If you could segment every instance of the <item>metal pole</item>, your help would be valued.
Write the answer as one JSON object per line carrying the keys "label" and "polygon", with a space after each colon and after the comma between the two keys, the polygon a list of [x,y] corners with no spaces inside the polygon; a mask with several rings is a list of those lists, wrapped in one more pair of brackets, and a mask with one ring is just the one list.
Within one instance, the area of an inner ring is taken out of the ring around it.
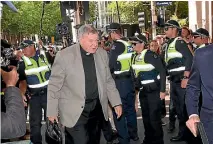
{"label": "metal pole", "polygon": [[153,1],[151,1],[151,5],[152,19],[152,38],[154,39],[156,36],[156,29],[155,20],[156,16],[155,9],[155,2]]}
{"label": "metal pole", "polygon": [[116,1],[117,11],[118,17],[118,21],[120,24],[120,15],[119,10],[118,1]]}

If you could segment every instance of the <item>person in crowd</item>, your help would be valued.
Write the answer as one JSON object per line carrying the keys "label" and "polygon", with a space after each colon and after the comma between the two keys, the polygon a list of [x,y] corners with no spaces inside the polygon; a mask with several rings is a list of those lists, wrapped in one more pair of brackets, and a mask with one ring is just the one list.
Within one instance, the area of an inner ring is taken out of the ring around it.
{"label": "person in crowd", "polygon": [[[197,122],[202,122],[209,142],[209,144],[213,144],[213,83],[212,85],[213,79],[213,67],[208,64],[213,61],[213,44],[201,48],[197,49],[195,53],[194,60],[192,65],[191,72],[186,91],[186,105],[189,118],[186,124],[195,137],[197,137],[199,132],[197,126]],[[200,90],[202,93],[202,105],[201,110],[199,113],[199,108]]]}
{"label": "person in crowd", "polygon": [[205,29],[204,28],[200,28],[198,29],[194,32],[192,33],[193,37],[193,40],[196,45],[197,45],[196,49],[199,49],[204,47],[208,45],[209,32]]}
{"label": "person in crowd", "polygon": [[164,31],[167,38],[168,37],[169,38],[168,45],[165,51],[165,62],[169,76],[171,82],[170,83],[170,96],[176,109],[178,120],[179,118],[179,131],[177,136],[174,136],[169,140],[174,141],[183,141],[190,138],[186,136],[187,130],[185,122],[186,122],[187,118],[185,106],[185,90],[188,80],[191,68],[191,67],[193,56],[188,47],[185,41],[178,37],[178,34],[180,27],[178,22],[174,20],[170,20],[165,23]]}
{"label": "person in crowd", "polygon": [[16,68],[17,67],[11,66],[11,71],[9,72],[7,72],[1,69],[1,75],[3,80],[6,85],[6,88],[4,92],[5,102],[6,110],[5,112],[1,112],[1,139],[9,139],[16,138],[20,137],[24,135],[26,131],[26,121],[24,107],[22,101],[21,94],[20,90],[16,87],[16,84],[18,80],[18,74]]}
{"label": "person in crowd", "polygon": [[112,47],[110,53],[109,60],[109,64],[110,70],[115,80],[116,86],[120,94],[121,99],[122,101],[124,112],[122,119],[118,120],[115,119],[115,123],[118,134],[120,137],[119,143],[127,143],[128,140],[129,142],[129,138],[135,141],[138,141],[139,139],[137,131],[137,123],[135,105],[135,96],[134,81],[134,77],[131,72],[131,57],[133,53],[132,45],[123,37],[120,24],[116,23],[111,23],[109,26],[108,31],[109,35],[113,41]]}
{"label": "person in crowd", "polygon": [[165,95],[166,81],[166,69],[160,57],[154,52],[145,48],[145,46],[147,42],[146,37],[142,35],[138,35],[130,38],[131,42],[134,46],[133,48],[136,52],[132,59],[132,67],[135,72],[136,80],[136,91],[140,91],[139,96],[141,107],[144,127],[145,129],[145,137],[143,141],[143,144],[164,144],[163,136],[163,132],[161,120],[161,114],[162,102],[161,100],[165,99],[166,93]]}
{"label": "person in crowd", "polygon": [[[159,55],[160,55],[160,48],[158,43],[157,40],[152,40],[149,45],[149,49],[155,53]],[[163,119],[166,115],[166,112],[165,99],[162,99],[161,101],[162,103],[161,116]],[[162,119],[161,121],[163,126],[167,125],[166,124]]]}
{"label": "person in crowd", "polygon": [[46,118],[47,96],[47,87],[51,70],[51,66],[46,57],[45,52],[39,49],[37,51],[36,49],[33,42],[30,40],[25,40],[20,44],[20,48],[21,48],[23,53],[22,60],[19,65],[19,72],[20,84],[19,84],[21,91],[24,105],[27,106],[26,90],[28,89],[31,97],[29,101],[30,108],[29,112],[30,128],[30,138],[31,142],[37,144],[41,144],[42,142],[41,128],[42,116],[42,108],[44,111],[44,121]]}
{"label": "person in crowd", "polygon": [[[53,66],[48,87],[47,112],[48,119],[52,122],[57,121],[61,123],[65,128],[66,137],[64,142],[69,143],[70,140],[72,144],[100,144],[100,132],[101,128],[99,123],[103,122],[103,119],[108,120],[108,101],[111,104],[116,114],[115,119],[120,119],[122,114],[122,105],[120,97],[114,81],[111,75],[108,64],[108,57],[106,51],[101,48],[98,48],[98,40],[99,42],[98,32],[95,28],[89,25],[82,25],[78,30],[78,35],[79,43],[73,45],[63,50],[59,53],[57,53]],[[57,119],[59,115],[61,119]]]}

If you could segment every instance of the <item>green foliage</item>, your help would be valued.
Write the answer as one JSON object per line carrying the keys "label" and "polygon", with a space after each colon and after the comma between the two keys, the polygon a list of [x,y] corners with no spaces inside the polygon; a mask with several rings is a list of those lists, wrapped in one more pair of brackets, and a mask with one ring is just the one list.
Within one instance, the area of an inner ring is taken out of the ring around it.
{"label": "green foliage", "polygon": [[89,23],[91,23],[96,20],[96,11],[95,13],[96,9],[95,11],[96,4],[95,6],[96,1],[90,1],[89,4],[89,14],[90,16]]}
{"label": "green foliage", "polygon": [[[119,11],[120,13],[121,23],[138,23],[138,12],[147,12],[148,15],[150,15],[150,11],[148,11],[148,7],[143,5],[143,1],[118,1]],[[110,15],[115,15],[117,18],[117,6],[115,1],[112,1],[108,6],[107,8],[109,12]]]}
{"label": "green foliage", "polygon": [[[42,1],[14,1],[13,3],[16,7],[18,9],[18,13],[13,12],[6,6],[3,7],[2,28],[2,30],[10,33],[11,34],[20,34],[26,35],[35,34],[39,34],[40,30],[40,24],[42,8]],[[44,15],[43,20],[43,34],[46,35],[50,36],[54,34],[55,33],[56,25],[57,24],[61,22],[61,15],[59,3],[60,2],[54,1],[49,4],[45,5]]]}
{"label": "green foliage", "polygon": [[184,26],[188,25],[187,24],[187,19],[177,19],[179,18],[175,15],[174,15],[170,18],[173,20],[179,21],[178,22],[182,28],[183,25]]}
{"label": "green foliage", "polygon": [[[183,19],[188,17],[188,1],[177,1],[173,2],[171,6],[166,7],[166,9],[170,12],[166,13],[170,16],[168,17],[172,17],[172,15],[176,15],[178,18]],[[176,10],[176,14],[175,12]]]}

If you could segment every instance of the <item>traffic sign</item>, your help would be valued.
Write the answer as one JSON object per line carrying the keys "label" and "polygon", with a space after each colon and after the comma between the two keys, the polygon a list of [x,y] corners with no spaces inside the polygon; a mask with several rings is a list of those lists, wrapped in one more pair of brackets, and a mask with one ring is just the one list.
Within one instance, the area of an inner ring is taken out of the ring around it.
{"label": "traffic sign", "polygon": [[156,1],[156,6],[167,6],[172,5],[172,1]]}

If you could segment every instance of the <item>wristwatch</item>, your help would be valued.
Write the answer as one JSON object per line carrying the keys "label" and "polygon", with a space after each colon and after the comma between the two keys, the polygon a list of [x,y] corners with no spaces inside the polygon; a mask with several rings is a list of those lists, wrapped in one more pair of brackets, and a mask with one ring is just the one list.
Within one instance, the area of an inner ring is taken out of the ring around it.
{"label": "wristwatch", "polygon": [[185,76],[183,76],[182,79],[189,79],[189,77]]}

